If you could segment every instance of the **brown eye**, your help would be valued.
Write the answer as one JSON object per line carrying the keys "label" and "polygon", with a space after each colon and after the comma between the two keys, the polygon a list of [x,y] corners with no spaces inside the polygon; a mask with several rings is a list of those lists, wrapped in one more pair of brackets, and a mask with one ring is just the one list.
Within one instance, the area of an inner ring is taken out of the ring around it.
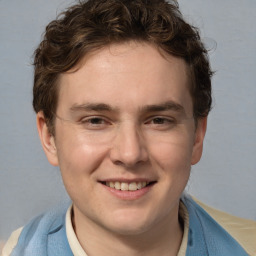
{"label": "brown eye", "polygon": [[106,119],[102,117],[98,116],[89,116],[81,119],[80,123],[84,129],[104,129],[110,125],[110,122]]}
{"label": "brown eye", "polygon": [[176,122],[174,118],[167,116],[169,117],[161,116],[154,116],[156,117],[152,117],[145,122],[146,125],[151,128],[157,130],[167,130],[171,129],[175,126]]}
{"label": "brown eye", "polygon": [[166,125],[175,123],[175,121],[174,120],[170,118],[160,117],[155,117],[148,121],[148,123],[159,125]]}
{"label": "brown eye", "polygon": [[87,122],[93,124],[94,125],[98,125],[106,123],[105,122],[102,118],[98,118],[97,117],[93,118],[92,118],[88,120],[87,121]]}
{"label": "brown eye", "polygon": [[152,123],[157,124],[163,124],[169,121],[164,118],[157,117],[159,118],[154,118],[152,121]]}

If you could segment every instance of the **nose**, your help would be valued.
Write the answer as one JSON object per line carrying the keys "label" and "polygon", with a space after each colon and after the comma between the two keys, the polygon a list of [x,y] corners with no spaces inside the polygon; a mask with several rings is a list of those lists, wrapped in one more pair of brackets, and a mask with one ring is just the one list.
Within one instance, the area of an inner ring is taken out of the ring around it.
{"label": "nose", "polygon": [[141,135],[138,128],[136,128],[136,125],[123,125],[123,127],[119,127],[118,131],[112,143],[112,147],[110,153],[110,158],[113,163],[117,165],[122,165],[128,168],[133,167],[144,162],[148,161],[148,154],[145,141]]}

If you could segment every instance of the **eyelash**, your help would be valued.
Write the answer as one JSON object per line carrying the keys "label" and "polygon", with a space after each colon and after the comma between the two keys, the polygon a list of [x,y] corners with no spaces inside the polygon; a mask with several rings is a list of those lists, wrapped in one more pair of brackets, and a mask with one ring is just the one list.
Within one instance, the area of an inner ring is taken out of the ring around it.
{"label": "eyelash", "polygon": [[176,119],[169,117],[168,118],[166,117],[157,116],[149,119],[145,123],[149,125],[152,128],[158,130],[166,131],[171,129],[174,128],[177,123]]}
{"label": "eyelash", "polygon": [[161,124],[166,123],[167,124],[171,124],[175,123],[175,120],[170,118],[160,117],[155,117],[151,119],[150,118],[149,122],[159,120],[157,121],[161,121],[160,125]]}
{"label": "eyelash", "polygon": [[[108,122],[105,118],[97,116],[93,116],[91,117],[87,117],[80,120],[80,123],[83,124],[87,124],[98,125],[102,124],[102,122],[108,123]],[[97,121],[96,124],[93,124],[92,121]],[[99,122],[101,123],[98,123]]]}

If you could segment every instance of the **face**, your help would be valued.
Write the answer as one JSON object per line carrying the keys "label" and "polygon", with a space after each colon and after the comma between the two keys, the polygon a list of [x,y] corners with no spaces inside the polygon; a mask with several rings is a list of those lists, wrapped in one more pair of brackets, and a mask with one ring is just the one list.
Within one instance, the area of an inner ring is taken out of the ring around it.
{"label": "face", "polygon": [[120,234],[136,234],[151,230],[157,226],[173,219],[177,219],[179,198],[185,187],[189,177],[191,165],[199,161],[201,156],[203,139],[205,131],[206,120],[199,120],[196,129],[193,117],[192,99],[189,90],[189,78],[187,66],[183,60],[172,56],[164,56],[152,45],[132,42],[124,44],[112,45],[86,56],[75,71],[62,74],[59,81],[60,87],[56,124],[55,139],[49,134],[42,113],[37,116],[38,128],[44,149],[51,164],[59,165],[65,186],[73,202],[75,215],[79,223],[91,222],[98,227]]}

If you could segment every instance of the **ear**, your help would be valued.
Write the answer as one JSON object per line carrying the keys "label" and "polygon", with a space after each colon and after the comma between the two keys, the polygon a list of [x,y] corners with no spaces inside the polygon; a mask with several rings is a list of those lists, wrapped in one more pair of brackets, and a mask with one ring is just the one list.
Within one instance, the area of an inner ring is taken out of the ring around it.
{"label": "ear", "polygon": [[43,148],[49,162],[54,166],[58,166],[58,160],[57,151],[55,143],[55,139],[54,137],[49,131],[44,115],[42,111],[41,111],[37,113],[36,121],[37,119],[37,126],[38,132],[41,142]]}
{"label": "ear", "polygon": [[199,162],[199,161],[201,158],[203,150],[203,143],[206,131],[207,125],[207,117],[202,118],[198,119],[198,121],[195,133],[195,138],[193,148],[191,164],[194,165]]}

